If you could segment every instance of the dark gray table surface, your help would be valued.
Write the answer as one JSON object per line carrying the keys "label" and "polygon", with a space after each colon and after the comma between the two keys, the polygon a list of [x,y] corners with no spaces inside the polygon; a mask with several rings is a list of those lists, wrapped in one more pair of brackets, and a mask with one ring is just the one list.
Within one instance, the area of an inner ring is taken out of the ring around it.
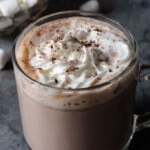
{"label": "dark gray table surface", "polygon": [[[0,150],[26,150],[28,149],[23,136],[21,125],[20,116],[17,98],[16,87],[11,60],[7,65],[5,69],[0,71]],[[139,53],[140,63],[150,63],[150,0],[118,0],[118,3],[115,9],[111,13],[107,14],[107,16],[120,22],[127,28],[129,29],[134,36],[138,42],[139,46]],[[150,110],[150,84],[149,80],[148,82],[144,82],[139,84],[137,90],[136,97],[135,102],[136,100],[135,111],[138,112],[144,112]],[[5,49],[9,53],[11,52],[14,39],[15,36],[11,37],[0,37],[0,47]],[[147,149],[143,148],[141,143],[141,149],[139,145],[132,142],[137,145],[136,150],[145,150]],[[147,135],[145,136],[150,137],[150,131],[146,131]],[[141,140],[136,142],[143,142],[141,138]],[[136,139],[137,137],[141,135],[137,135]],[[144,141],[147,139],[145,137]],[[53,3],[53,7],[55,7],[54,5]]]}

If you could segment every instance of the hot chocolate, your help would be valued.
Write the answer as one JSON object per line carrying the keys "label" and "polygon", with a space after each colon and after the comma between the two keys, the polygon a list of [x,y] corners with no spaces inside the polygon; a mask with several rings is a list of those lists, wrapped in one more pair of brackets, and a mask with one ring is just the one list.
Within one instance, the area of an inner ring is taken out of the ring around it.
{"label": "hot chocolate", "polygon": [[[52,87],[67,88],[73,89],[90,87],[104,82],[114,78],[120,74],[129,64],[131,62],[133,50],[129,48],[128,42],[124,37],[107,25],[101,22],[94,19],[79,17],[71,17],[73,18],[62,19],[45,24],[32,30],[26,37],[22,43],[18,53],[16,53],[18,61],[21,66],[25,72],[29,73],[30,76],[42,83],[48,85]],[[31,67],[33,68],[32,72],[28,71]],[[35,73],[33,77],[33,75],[33,69]]]}
{"label": "hot chocolate", "polygon": [[130,136],[132,128],[132,105],[136,82],[135,78],[137,65],[132,65],[134,54],[134,50],[131,46],[127,36],[121,31],[110,24],[99,20],[86,17],[67,17],[69,18],[59,19],[35,27],[25,35],[22,35],[22,40],[18,41],[15,53],[17,62],[21,72],[15,66],[15,72],[23,127],[25,136],[27,141],[33,150],[107,150],[121,150]]}

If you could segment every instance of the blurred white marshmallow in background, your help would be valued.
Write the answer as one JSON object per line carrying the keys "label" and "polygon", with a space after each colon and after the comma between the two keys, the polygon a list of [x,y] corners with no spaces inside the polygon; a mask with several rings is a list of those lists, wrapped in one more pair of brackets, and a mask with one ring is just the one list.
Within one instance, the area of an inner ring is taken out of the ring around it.
{"label": "blurred white marshmallow in background", "polygon": [[0,69],[3,69],[9,60],[10,58],[9,54],[4,50],[0,48]]}
{"label": "blurred white marshmallow in background", "polygon": [[86,2],[80,6],[80,10],[87,11],[95,12],[99,12],[100,8],[99,6],[99,2],[96,0],[90,0]]}
{"label": "blurred white marshmallow in background", "polygon": [[0,10],[1,16],[10,17],[12,17],[20,11],[25,8],[26,9],[31,8],[37,4],[39,0],[0,0]]}
{"label": "blurred white marshmallow in background", "polygon": [[28,8],[30,8],[34,6],[38,3],[38,0],[24,0],[24,1],[26,4]]}
{"label": "blurred white marshmallow in background", "polygon": [[11,17],[13,16],[20,11],[20,8],[18,3],[17,0],[0,0],[0,11],[2,15],[2,16]]}

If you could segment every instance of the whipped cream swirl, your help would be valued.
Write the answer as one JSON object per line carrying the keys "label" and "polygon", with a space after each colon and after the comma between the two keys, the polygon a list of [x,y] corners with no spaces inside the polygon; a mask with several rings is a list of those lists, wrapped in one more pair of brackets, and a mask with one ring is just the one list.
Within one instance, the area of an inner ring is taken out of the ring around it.
{"label": "whipped cream swirl", "polygon": [[127,41],[120,37],[114,33],[109,31],[103,31],[99,28],[95,26],[91,25],[92,26],[79,24],[74,25],[73,23],[68,26],[64,26],[60,28],[52,35],[45,39],[40,41],[36,47],[30,49],[30,54],[29,61],[30,65],[36,69],[39,79],[39,81],[45,84],[49,85],[53,87],[70,88],[74,89],[77,88],[81,88],[90,87],[101,83],[109,80],[113,78],[122,72],[129,64],[131,60],[131,53]]}

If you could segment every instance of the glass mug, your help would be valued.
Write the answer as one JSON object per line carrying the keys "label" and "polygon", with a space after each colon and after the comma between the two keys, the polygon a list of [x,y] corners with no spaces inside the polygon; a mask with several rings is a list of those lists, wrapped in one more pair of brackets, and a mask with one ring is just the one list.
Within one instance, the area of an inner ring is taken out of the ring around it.
{"label": "glass mug", "polygon": [[[137,45],[131,34],[121,25],[117,22],[95,13],[76,11],[66,11],[49,15],[42,18],[33,23],[26,28],[16,41],[12,54],[13,63],[17,87],[22,123],[25,138],[29,146],[34,150],[94,150],[119,150],[127,148],[134,132],[140,129],[149,122],[136,121],[141,119],[133,114],[133,105],[136,85],[139,80],[149,80],[149,74],[143,75],[141,78],[139,75],[141,71],[138,61],[138,54]],[[104,83],[92,87],[77,89],[70,89],[56,88],[45,85],[34,80],[24,72],[18,63],[15,54],[18,49],[21,42],[28,33],[35,27],[40,25],[57,19],[69,17],[72,17],[77,16],[88,17],[97,19],[110,26],[122,33],[123,33],[127,40],[130,48],[134,51],[133,57],[131,62],[127,68],[115,78]],[[71,99],[72,99],[71,103],[66,103],[65,108],[58,107],[61,102],[66,102]],[[86,106],[81,108],[80,109],[78,100],[80,100],[80,105]],[[150,118],[148,113],[145,119]],[[143,66],[149,68],[150,65]]]}

